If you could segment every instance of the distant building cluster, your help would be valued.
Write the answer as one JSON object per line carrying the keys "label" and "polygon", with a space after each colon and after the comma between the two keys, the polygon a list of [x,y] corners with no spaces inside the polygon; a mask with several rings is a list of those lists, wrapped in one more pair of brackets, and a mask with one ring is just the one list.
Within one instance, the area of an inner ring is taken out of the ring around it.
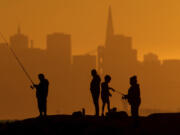
{"label": "distant building cluster", "polygon": [[[137,58],[138,51],[132,48],[132,38],[122,35],[117,35],[114,33],[111,9],[109,11],[108,24],[106,34],[106,40],[104,45],[97,48],[97,56],[88,54],[82,55],[72,55],[71,35],[60,33],[55,33],[47,35],[46,42],[47,49],[43,50],[38,48],[34,48],[33,40],[29,46],[29,38],[23,34],[19,27],[16,34],[10,37],[10,45],[15,51],[21,60],[27,70],[34,79],[38,73],[45,73],[50,81],[49,110],[53,113],[59,112],[60,113],[69,113],[82,108],[86,108],[87,112],[93,112],[93,105],[91,105],[91,98],[89,89],[89,85],[91,77],[90,70],[96,67],[103,81],[103,75],[110,74],[112,78],[112,86],[122,92],[127,93],[127,89],[129,86],[129,77],[137,74],[142,92],[142,113],[149,109],[157,110],[158,108],[166,110],[168,108],[171,110],[179,108],[180,104],[180,99],[176,98],[180,88],[180,60],[165,60],[161,62],[156,54],[151,53],[144,55],[144,61],[140,62]],[[24,87],[28,89],[29,81],[25,78],[23,73],[16,63],[8,50],[2,42],[0,45],[0,57],[1,65],[0,69],[2,86],[1,84],[1,90],[7,91],[4,94],[0,95],[0,106],[3,106],[2,102],[6,102],[7,106],[1,107],[4,111],[4,116],[6,111],[13,112],[16,116],[23,105],[26,113],[34,108],[26,107],[31,104],[32,93],[27,90],[24,90]],[[111,100],[113,105],[122,109],[121,96],[116,96]],[[8,101],[11,99],[15,100],[17,104],[11,108],[7,108],[8,105],[13,103]],[[0,114],[3,115],[3,110]],[[24,106],[25,102],[27,106]],[[177,106],[178,102],[179,106]]]}
{"label": "distant building cluster", "polygon": [[[88,98],[89,82],[91,76],[90,73],[91,69],[96,68],[96,56],[87,54],[83,55],[72,55],[71,39],[71,35],[66,34],[62,33],[55,33],[47,35],[46,42],[46,46],[47,46],[45,50],[34,47],[33,41],[31,41],[29,45],[29,40],[27,36],[21,33],[19,26],[17,32],[17,33],[10,37],[10,41],[9,46],[13,49],[32,78],[37,80],[37,75],[40,73],[44,73],[50,81],[50,88],[49,103],[53,107],[48,110],[52,110],[52,113],[56,112],[63,113],[72,112],[77,109],[84,107],[88,108],[90,105],[88,104],[89,100]],[[30,84],[19,66],[8,49],[5,43],[0,43],[0,59],[2,66],[0,67],[1,77],[1,83],[2,81],[1,89],[5,89],[7,93],[15,92],[10,99],[15,100],[19,95],[19,101],[16,100],[16,102],[21,102],[14,106],[19,106],[14,110],[21,110],[20,106],[24,106],[23,104],[25,103],[30,105],[30,97],[31,99],[33,94],[27,95],[28,90],[24,90],[24,87],[28,89]],[[6,108],[9,110],[4,109],[4,111],[13,112],[14,108]],[[24,108],[28,113],[28,105]],[[7,102],[7,106],[11,106],[11,103]]]}

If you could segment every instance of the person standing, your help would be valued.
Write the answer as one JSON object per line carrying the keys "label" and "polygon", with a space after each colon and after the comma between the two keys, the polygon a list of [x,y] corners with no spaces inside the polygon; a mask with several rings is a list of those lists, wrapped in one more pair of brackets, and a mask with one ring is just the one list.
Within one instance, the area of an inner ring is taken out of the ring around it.
{"label": "person standing", "polygon": [[36,94],[38,106],[39,111],[40,115],[40,117],[45,116],[47,116],[47,99],[48,93],[49,81],[46,79],[45,78],[44,74],[39,74],[38,77],[40,81],[40,83],[38,84],[34,84],[32,88],[36,88]]}
{"label": "person standing", "polygon": [[92,71],[91,69],[92,80],[90,84],[90,89],[93,101],[95,108],[95,115],[98,116],[99,116],[99,102],[100,88],[100,84],[101,80],[98,74],[97,73],[97,72],[94,68]]}
{"label": "person standing", "polygon": [[137,82],[137,76],[132,76],[130,79],[130,85],[131,85],[128,91],[128,94],[123,96],[123,99],[127,99],[131,107],[131,114],[133,118],[138,118],[139,116],[139,107],[141,103],[140,90],[139,84]]}
{"label": "person standing", "polygon": [[107,103],[107,107],[109,113],[110,111],[110,101],[109,97],[111,97],[112,96],[109,90],[112,90],[114,93],[115,91],[113,88],[109,87],[109,84],[111,80],[111,77],[108,75],[106,75],[104,79],[105,79],[105,82],[102,83],[101,86],[102,91],[101,92],[102,104],[103,102],[102,109],[102,116],[104,116],[104,108]]}

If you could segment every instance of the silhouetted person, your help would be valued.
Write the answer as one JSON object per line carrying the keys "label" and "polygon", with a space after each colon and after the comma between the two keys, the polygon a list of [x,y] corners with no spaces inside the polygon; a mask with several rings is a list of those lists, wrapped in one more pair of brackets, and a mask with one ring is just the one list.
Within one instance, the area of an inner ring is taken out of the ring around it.
{"label": "silhouetted person", "polygon": [[43,116],[43,112],[45,117],[47,114],[47,103],[48,89],[49,83],[47,79],[46,80],[43,74],[39,74],[38,77],[40,81],[40,82],[37,86],[36,84],[32,85],[36,88],[36,95],[38,104],[39,114],[40,112],[40,117]]}
{"label": "silhouetted person", "polygon": [[102,116],[104,116],[104,108],[107,103],[107,107],[109,113],[110,111],[110,102],[109,97],[112,96],[109,90],[112,90],[114,93],[115,90],[113,88],[109,87],[108,83],[109,84],[111,80],[111,77],[108,75],[106,75],[104,79],[105,79],[105,82],[102,83],[101,86],[102,91],[101,92],[102,104],[103,102],[102,109]]}
{"label": "silhouetted person", "polygon": [[91,93],[92,95],[93,101],[95,108],[95,115],[98,116],[99,116],[99,102],[100,88],[100,84],[101,80],[95,69],[94,68],[91,72],[92,78],[93,76],[90,86]]}
{"label": "silhouetted person", "polygon": [[129,88],[128,93],[127,95],[123,96],[123,98],[128,100],[128,101],[131,106],[131,113],[133,118],[138,118],[139,114],[139,107],[141,102],[140,93],[140,88],[138,83],[137,85],[137,78],[138,77],[134,76],[130,78],[130,83],[131,87]]}

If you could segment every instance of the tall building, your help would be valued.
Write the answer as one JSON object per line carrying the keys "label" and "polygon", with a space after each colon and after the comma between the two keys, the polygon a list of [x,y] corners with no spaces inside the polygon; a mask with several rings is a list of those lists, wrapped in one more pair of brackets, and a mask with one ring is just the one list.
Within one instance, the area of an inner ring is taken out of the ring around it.
{"label": "tall building", "polygon": [[54,99],[56,99],[58,102],[56,104],[58,109],[61,108],[61,112],[65,111],[66,109],[66,112],[69,112],[70,104],[69,100],[70,96],[68,95],[70,95],[69,91],[70,91],[70,81],[71,61],[72,57],[71,44],[71,36],[66,34],[60,33],[52,33],[54,34],[49,34],[47,37],[47,55],[48,57],[46,59],[47,63],[46,67],[48,68],[49,79],[51,80],[51,89],[53,89]]}
{"label": "tall building", "polygon": [[112,77],[112,82],[115,87],[125,89],[128,83],[128,81],[127,81],[130,76],[136,74],[138,64],[137,57],[137,50],[133,49],[132,46],[132,39],[133,38],[122,35],[116,35],[114,32],[112,16],[111,8],[109,8],[108,23],[106,32],[106,36],[105,45],[98,48],[98,68],[103,75],[108,74],[110,74]]}
{"label": "tall building", "polygon": [[109,7],[108,19],[106,32],[106,36],[105,45],[106,47],[110,45],[113,37],[114,37],[114,30],[113,23],[112,14],[111,7]]}
{"label": "tall building", "polygon": [[71,37],[72,36],[61,33],[54,33],[47,36],[47,50],[48,54],[55,58],[58,58],[58,61],[63,62],[63,64],[69,64],[67,65],[71,64]]}
{"label": "tall building", "polygon": [[60,76],[68,76],[66,75],[70,73],[69,72],[71,64],[71,36],[69,35],[64,34],[60,33],[55,33],[47,36],[47,51],[49,66],[53,68],[51,69],[55,69],[53,70],[58,72],[54,74],[57,75],[59,73]]}

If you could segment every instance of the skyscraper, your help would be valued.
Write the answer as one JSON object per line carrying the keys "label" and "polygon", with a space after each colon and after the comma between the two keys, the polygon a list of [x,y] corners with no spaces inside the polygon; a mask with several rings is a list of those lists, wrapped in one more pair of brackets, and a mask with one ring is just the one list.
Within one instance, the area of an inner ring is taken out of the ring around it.
{"label": "skyscraper", "polygon": [[111,7],[109,7],[108,19],[106,33],[106,39],[105,46],[108,46],[110,44],[112,37],[113,39],[114,33],[113,22],[112,18],[112,14]]}
{"label": "skyscraper", "polygon": [[132,38],[127,36],[121,35],[116,35],[114,32],[113,24],[111,7],[109,7],[108,19],[107,24],[106,37],[105,41],[105,45],[98,48],[98,64],[99,68],[103,74],[103,75],[108,74],[110,74],[112,77],[112,83],[115,87],[124,89],[127,87],[128,83],[128,81],[127,81],[130,76],[136,73],[137,69],[138,62],[137,59],[137,50],[133,49],[132,46]]}
{"label": "skyscraper", "polygon": [[[48,56],[46,60],[48,64],[46,66],[48,69],[49,76],[49,80],[51,80],[51,87],[54,91],[54,99],[56,99],[58,100],[57,105],[56,103],[58,109],[60,108],[63,110],[69,110],[69,97],[70,83],[70,79],[71,61],[71,56],[72,58],[71,49],[71,36],[66,34],[60,33],[52,33],[54,34],[49,34],[47,37],[47,56]],[[63,101],[63,105],[62,103]]]}

